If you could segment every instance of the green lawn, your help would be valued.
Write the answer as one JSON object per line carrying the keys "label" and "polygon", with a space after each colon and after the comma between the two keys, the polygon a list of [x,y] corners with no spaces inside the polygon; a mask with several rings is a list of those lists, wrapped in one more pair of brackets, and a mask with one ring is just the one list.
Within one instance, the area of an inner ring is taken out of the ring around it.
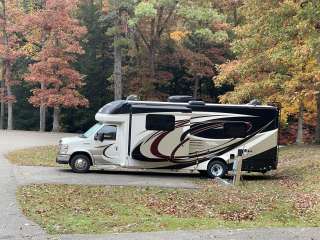
{"label": "green lawn", "polygon": [[60,185],[30,185],[19,188],[17,195],[24,214],[42,226],[49,234],[70,233],[93,233],[150,231],[188,229],[232,228],[245,227],[288,226],[320,226],[320,147],[314,146],[305,147],[289,147],[281,150],[279,168],[276,172],[264,176],[255,174],[247,177],[239,188],[218,186],[215,181],[203,179],[198,181],[204,188],[194,190],[150,188],[90,186]]}
{"label": "green lawn", "polygon": [[58,166],[58,164],[56,164],[56,158],[58,150],[58,146],[45,146],[43,147],[36,147],[18,150],[10,152],[6,156],[8,160],[12,163],[17,165],[30,166]]}

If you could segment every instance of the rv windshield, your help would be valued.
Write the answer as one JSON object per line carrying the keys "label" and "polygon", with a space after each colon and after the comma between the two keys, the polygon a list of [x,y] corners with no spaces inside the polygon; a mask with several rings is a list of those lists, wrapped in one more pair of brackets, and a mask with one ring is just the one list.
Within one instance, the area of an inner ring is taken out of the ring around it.
{"label": "rv windshield", "polygon": [[90,137],[92,135],[98,131],[102,125],[101,123],[98,123],[93,126],[83,134],[82,133],[81,137],[86,138]]}

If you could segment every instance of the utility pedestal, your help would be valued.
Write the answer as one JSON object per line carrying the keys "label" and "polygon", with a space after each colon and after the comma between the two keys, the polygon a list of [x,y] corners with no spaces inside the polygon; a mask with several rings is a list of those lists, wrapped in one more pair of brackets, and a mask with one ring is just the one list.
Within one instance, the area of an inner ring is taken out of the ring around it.
{"label": "utility pedestal", "polygon": [[242,163],[244,151],[243,149],[238,149],[238,152],[237,157],[234,162],[233,167],[234,176],[233,177],[233,185],[237,186],[238,185],[239,185],[241,179],[241,175]]}

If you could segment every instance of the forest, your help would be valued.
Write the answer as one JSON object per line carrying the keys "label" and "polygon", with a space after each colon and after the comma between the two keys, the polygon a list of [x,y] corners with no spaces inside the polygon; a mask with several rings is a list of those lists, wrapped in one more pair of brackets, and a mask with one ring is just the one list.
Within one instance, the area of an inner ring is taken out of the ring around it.
{"label": "forest", "polygon": [[254,99],[264,104],[277,105],[281,110],[281,143],[320,143],[320,0],[96,0],[0,0],[0,98],[1,102],[0,129],[9,129],[49,131],[82,132],[95,123],[94,116],[98,109],[110,101],[123,99],[132,94],[136,95],[142,100],[158,100],[165,101],[169,95],[191,95],[196,99],[201,99],[207,102],[245,104]]}

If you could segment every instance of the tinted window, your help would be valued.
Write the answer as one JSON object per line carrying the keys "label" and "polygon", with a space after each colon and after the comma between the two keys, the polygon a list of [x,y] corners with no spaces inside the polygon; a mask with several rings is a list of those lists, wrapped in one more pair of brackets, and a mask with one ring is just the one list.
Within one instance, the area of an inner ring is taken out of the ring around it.
{"label": "tinted window", "polygon": [[243,138],[247,136],[248,125],[244,122],[227,122],[229,123],[224,123],[224,131],[226,138]]}
{"label": "tinted window", "polygon": [[191,134],[201,138],[216,139],[238,138],[244,138],[248,133],[247,134],[248,128],[248,124],[245,122],[228,122],[224,123],[222,122],[218,123],[219,122],[212,124],[213,123],[207,125],[202,123],[193,125],[191,128]]}
{"label": "tinted window", "polygon": [[116,140],[116,134],[117,130],[116,126],[112,125],[104,125],[99,131],[99,133],[103,133],[104,135],[104,139],[107,140]]}
{"label": "tinted window", "polygon": [[152,114],[148,114],[146,117],[146,129],[148,130],[167,131],[171,131],[175,129],[175,117],[172,115],[168,115]]}
{"label": "tinted window", "polygon": [[194,130],[192,129],[191,135],[192,134],[193,131],[195,136],[203,138],[214,139],[221,139],[225,138],[224,135],[224,131],[223,126],[219,126],[221,127],[216,127],[203,130],[203,131],[195,129]]}

